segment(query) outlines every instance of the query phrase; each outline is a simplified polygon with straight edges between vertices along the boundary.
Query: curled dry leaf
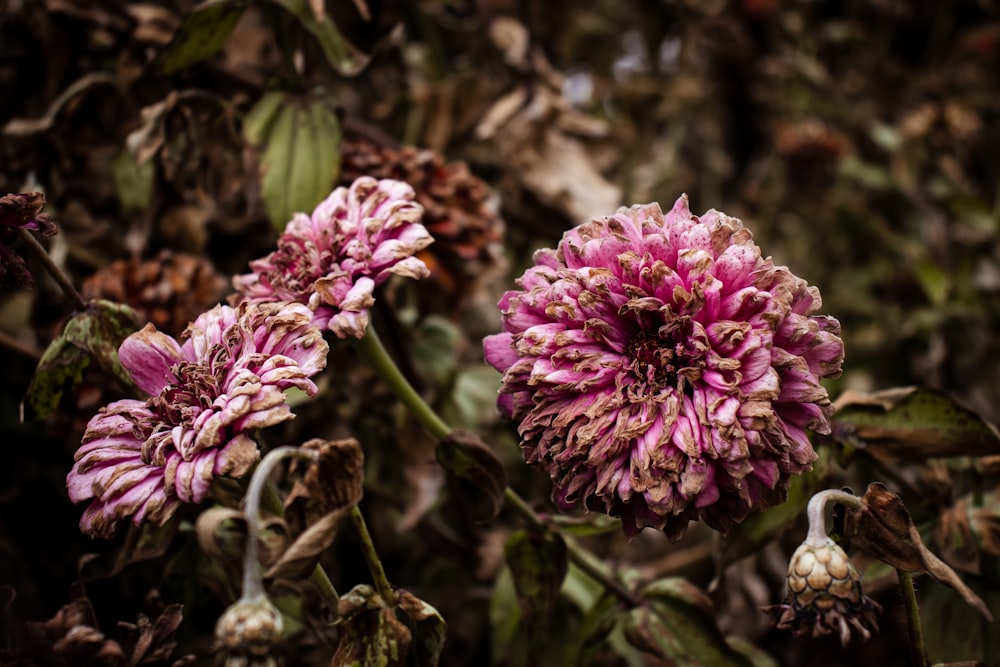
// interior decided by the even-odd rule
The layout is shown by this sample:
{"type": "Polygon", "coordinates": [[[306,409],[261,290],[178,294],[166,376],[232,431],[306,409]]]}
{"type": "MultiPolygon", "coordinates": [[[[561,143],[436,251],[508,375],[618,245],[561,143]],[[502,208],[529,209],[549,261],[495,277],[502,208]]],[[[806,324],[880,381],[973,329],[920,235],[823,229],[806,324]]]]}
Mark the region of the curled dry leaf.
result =
{"type": "Polygon", "coordinates": [[[334,541],[341,523],[348,514],[351,507],[345,507],[328,513],[312,524],[292,542],[279,558],[264,574],[264,579],[287,578],[297,579],[308,576],[314,569],[321,555],[334,541]]]}
{"type": "MultiPolygon", "coordinates": [[[[285,501],[286,513],[291,521],[293,516],[304,521],[303,528],[317,522],[330,513],[340,509],[351,507],[359,502],[363,493],[364,469],[364,456],[359,442],[353,438],[329,441],[316,438],[302,444],[303,449],[316,451],[320,454],[315,460],[309,463],[306,472],[297,480],[285,501]]],[[[295,462],[293,471],[301,463],[295,462]]]]}
{"type": "Polygon", "coordinates": [[[416,665],[432,667],[438,663],[447,625],[436,609],[407,591],[398,589],[395,600],[385,601],[372,586],[359,585],[342,597],[339,606],[340,639],[331,665],[335,667],[350,665],[416,665]]]}
{"type": "Polygon", "coordinates": [[[224,561],[238,561],[243,555],[246,533],[246,522],[242,512],[232,508],[222,507],[214,507],[200,513],[196,521],[195,530],[199,546],[203,552],[212,557],[224,561]]]}
{"type": "MultiPolygon", "coordinates": [[[[200,513],[196,522],[196,533],[200,548],[207,554],[224,562],[240,562],[244,552],[247,532],[245,515],[241,512],[232,508],[214,507],[200,513]]],[[[259,557],[262,564],[266,566],[273,563],[287,550],[289,542],[289,530],[284,520],[279,517],[271,516],[262,520],[258,540],[259,557]]]]}
{"type": "Polygon", "coordinates": [[[883,485],[877,482],[870,485],[862,499],[862,506],[857,509],[848,509],[845,518],[845,538],[882,561],[904,572],[922,572],[930,575],[940,582],[954,589],[986,618],[992,621],[992,615],[983,601],[965,584],[954,570],[940,559],[925,546],[902,500],[883,485]]]}
{"type": "Polygon", "coordinates": [[[985,501],[975,505],[971,496],[960,499],[951,507],[941,512],[935,528],[935,542],[941,546],[942,555],[947,562],[957,568],[977,576],[984,573],[984,561],[988,563],[1000,557],[1000,493],[995,492],[986,497],[985,501]]]}
{"type": "Polygon", "coordinates": [[[265,574],[265,578],[297,578],[306,576],[312,572],[322,552],[328,548],[335,538],[341,522],[363,496],[364,458],[359,442],[352,438],[330,441],[312,439],[303,444],[301,448],[317,451],[319,455],[296,482],[285,502],[286,515],[298,536],[265,574]]]}

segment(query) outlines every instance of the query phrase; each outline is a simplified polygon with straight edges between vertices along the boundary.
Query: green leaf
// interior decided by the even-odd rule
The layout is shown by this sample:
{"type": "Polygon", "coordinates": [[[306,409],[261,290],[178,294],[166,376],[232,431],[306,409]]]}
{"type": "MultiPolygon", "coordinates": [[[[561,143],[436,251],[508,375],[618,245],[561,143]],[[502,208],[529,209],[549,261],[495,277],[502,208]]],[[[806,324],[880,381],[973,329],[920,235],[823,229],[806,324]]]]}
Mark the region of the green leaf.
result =
{"type": "Polygon", "coordinates": [[[923,387],[903,387],[869,394],[851,391],[845,393],[837,401],[839,407],[833,418],[833,438],[841,443],[863,449],[874,458],[885,461],[905,459],[923,459],[935,457],[980,456],[1000,454],[1000,438],[995,428],[976,413],[942,391],[923,387]]]}
{"type": "Polygon", "coordinates": [[[305,29],[315,37],[325,56],[328,63],[339,73],[346,76],[351,76],[360,72],[367,64],[369,59],[346,40],[328,15],[321,21],[318,21],[307,0],[272,0],[278,5],[284,8],[296,18],[305,29]]]}
{"type": "Polygon", "coordinates": [[[585,614],[578,635],[581,640],[580,652],[577,664],[582,665],[592,664],[596,655],[605,644],[611,634],[615,630],[623,616],[618,606],[618,599],[610,593],[604,593],[585,614]]]}
{"type": "Polygon", "coordinates": [[[91,300],[86,310],[73,316],[67,323],[62,332],[48,347],[40,360],[21,407],[22,421],[43,419],[58,407],[64,396],[82,383],[85,369],[95,360],[103,369],[116,377],[127,387],[135,387],[130,375],[121,365],[116,352],[123,339],[139,328],[138,318],[132,309],[125,305],[102,300],[91,300]]]}
{"type": "Polygon", "coordinates": [[[492,632],[491,639],[491,664],[509,667],[534,667],[538,665],[549,667],[572,667],[579,664],[580,646],[586,639],[581,630],[582,615],[578,608],[564,596],[557,596],[553,610],[553,617],[558,618],[558,622],[553,624],[544,644],[536,650],[530,643],[530,622],[522,617],[520,607],[511,572],[508,567],[504,567],[495,581],[489,612],[492,632]]]}
{"type": "Polygon", "coordinates": [[[566,577],[568,567],[567,548],[561,536],[551,530],[535,529],[530,532],[523,530],[513,533],[505,544],[505,560],[512,573],[515,588],[522,616],[528,625],[529,642],[532,652],[537,653],[543,645],[551,627],[553,606],[566,577]]]}
{"type": "Polygon", "coordinates": [[[169,75],[187,68],[216,54],[222,47],[249,4],[246,0],[207,0],[194,8],[184,16],[179,27],[167,47],[155,58],[154,66],[161,74],[169,75]]]}
{"type": "Polygon", "coordinates": [[[492,518],[498,514],[504,503],[507,482],[506,473],[502,464],[495,454],[476,434],[460,429],[456,429],[437,444],[436,457],[439,463],[449,472],[474,487],[473,493],[478,497],[485,497],[490,506],[478,514],[485,514],[484,518],[492,518]]]}
{"type": "Polygon", "coordinates": [[[953,277],[951,273],[943,270],[927,258],[922,258],[913,265],[914,274],[928,299],[936,308],[942,308],[946,306],[953,284],[953,277]]]}
{"type": "MultiPolygon", "coordinates": [[[[929,662],[965,660],[979,660],[988,665],[1000,665],[1000,634],[996,630],[996,625],[988,622],[953,591],[945,587],[928,585],[921,592],[921,615],[924,620],[923,626],[925,643],[929,662]]],[[[983,587],[977,590],[996,619],[1000,617],[1000,592],[983,587]]]]}
{"type": "Polygon", "coordinates": [[[156,166],[154,161],[149,160],[139,165],[129,150],[121,150],[115,158],[112,164],[112,175],[114,180],[115,188],[122,211],[126,215],[134,215],[142,213],[148,209],[153,194],[153,180],[155,176],[156,166]]]}
{"type": "Polygon", "coordinates": [[[324,97],[298,98],[273,91],[263,96],[249,113],[244,123],[244,135],[248,142],[261,148],[260,168],[261,172],[262,195],[273,225],[280,232],[296,212],[310,212],[330,193],[339,175],[341,131],[339,120],[324,97]]]}
{"type": "Polygon", "coordinates": [[[692,667],[706,666],[715,667],[752,667],[752,663],[747,657],[731,648],[721,633],[712,616],[711,601],[701,590],[682,578],[666,578],[652,583],[642,593],[647,603],[630,611],[625,624],[625,633],[630,642],[638,648],[654,655],[670,664],[686,665],[692,667]]]}
{"type": "Polygon", "coordinates": [[[423,319],[415,332],[416,337],[411,346],[411,356],[422,377],[432,380],[436,386],[443,386],[454,376],[458,367],[458,357],[456,350],[461,338],[461,334],[455,324],[441,316],[432,315],[423,319]]]}
{"type": "Polygon", "coordinates": [[[285,93],[278,91],[271,91],[264,94],[247,114],[243,123],[243,131],[245,139],[251,144],[258,145],[265,144],[271,131],[271,127],[281,108],[285,98],[285,93]]]}

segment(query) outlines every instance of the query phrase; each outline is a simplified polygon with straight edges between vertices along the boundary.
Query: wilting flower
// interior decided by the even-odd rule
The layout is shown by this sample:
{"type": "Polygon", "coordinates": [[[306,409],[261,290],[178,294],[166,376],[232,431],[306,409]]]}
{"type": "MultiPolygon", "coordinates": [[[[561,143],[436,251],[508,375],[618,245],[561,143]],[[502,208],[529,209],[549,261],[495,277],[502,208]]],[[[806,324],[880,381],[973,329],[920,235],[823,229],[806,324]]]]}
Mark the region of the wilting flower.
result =
{"type": "Polygon", "coordinates": [[[29,287],[33,281],[22,257],[13,251],[9,246],[15,240],[18,229],[34,230],[39,231],[46,236],[54,236],[57,232],[57,228],[47,215],[40,213],[46,202],[44,194],[37,192],[32,193],[8,194],[0,197],[0,284],[22,287],[29,287]]]}
{"type": "Polygon", "coordinates": [[[861,576],[842,548],[828,537],[818,544],[808,540],[798,547],[790,559],[787,575],[787,596],[785,604],[763,607],[771,616],[778,629],[791,629],[797,637],[807,633],[816,638],[836,631],[844,647],[850,641],[852,627],[866,640],[878,630],[877,613],[881,611],[881,605],[864,595],[861,584],[861,576]]]}
{"type": "Polygon", "coordinates": [[[425,277],[429,273],[425,263],[414,255],[434,241],[420,222],[424,209],[414,201],[413,188],[401,181],[360,177],[349,188],[339,187],[309,215],[297,213],[278,239],[278,249],[266,257],[250,262],[252,273],[234,277],[235,299],[256,302],[294,301],[306,304],[314,313],[314,323],[323,328],[328,328],[341,338],[363,336],[368,323],[368,308],[374,304],[373,289],[394,274],[415,278],[425,277]]]}
{"type": "Polygon", "coordinates": [[[837,320],[813,314],[822,306],[818,290],[762,255],[741,221],[714,210],[693,217],[683,195],[665,216],[658,204],[633,206],[566,232],[557,250],[541,250],[518,283],[522,289],[507,292],[500,301],[505,331],[484,340],[485,359],[504,374],[498,405],[504,415],[518,421],[525,461],[545,468],[554,483],[553,500],[562,511],[579,506],[620,516],[630,537],[650,525],[677,539],[693,519],[725,532],[753,510],[784,501],[790,475],[808,470],[816,457],[807,430],[827,432],[831,403],[819,379],[839,375],[844,355],[837,320]]]}
{"type": "Polygon", "coordinates": [[[200,316],[183,334],[180,342],[148,325],[125,340],[118,351],[121,363],[141,389],[151,396],[146,400],[125,399],[110,404],[90,420],[67,481],[70,498],[77,503],[94,498],[81,519],[81,530],[95,536],[109,536],[116,531],[121,520],[131,516],[134,523],[166,521],[182,502],[197,503],[204,500],[215,475],[239,477],[247,473],[260,455],[249,432],[294,418],[283,391],[295,386],[313,396],[318,389],[309,378],[324,368],[328,347],[319,329],[311,325],[312,311],[299,304],[242,304],[237,308],[218,306],[200,316]]]}

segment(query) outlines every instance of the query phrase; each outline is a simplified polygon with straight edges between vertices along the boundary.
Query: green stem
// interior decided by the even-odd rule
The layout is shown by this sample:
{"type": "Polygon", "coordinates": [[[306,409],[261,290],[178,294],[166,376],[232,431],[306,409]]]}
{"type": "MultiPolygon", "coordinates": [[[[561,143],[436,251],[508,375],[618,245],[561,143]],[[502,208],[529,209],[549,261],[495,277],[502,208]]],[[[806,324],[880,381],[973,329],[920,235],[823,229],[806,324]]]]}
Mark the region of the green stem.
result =
{"type": "Polygon", "coordinates": [[[395,602],[396,596],[383,567],[362,514],[358,506],[354,505],[350,510],[349,517],[362,543],[362,551],[377,591],[387,605],[392,606],[395,602]]]}
{"type": "MultiPolygon", "coordinates": [[[[248,527],[248,541],[244,562],[244,586],[243,597],[249,597],[247,591],[248,577],[256,579],[249,582],[252,589],[262,593],[263,589],[259,560],[257,538],[259,534],[259,508],[262,506],[276,516],[283,516],[284,510],[281,500],[274,488],[267,481],[276,463],[281,459],[295,457],[313,461],[316,457],[315,451],[292,447],[279,447],[268,453],[254,471],[246,496],[246,511],[248,527]]],[[[337,614],[339,603],[339,595],[322,566],[317,564],[310,577],[333,615],[337,614]]]]}
{"type": "MultiPolygon", "coordinates": [[[[372,367],[417,420],[434,436],[440,439],[447,437],[453,430],[423,399],[399,370],[382,344],[373,326],[369,325],[365,335],[357,344],[360,354],[372,367]]],[[[597,564],[597,559],[579,544],[564,535],[570,561],[615,595],[631,606],[638,606],[640,601],[597,564]]],[[[546,526],[551,530],[562,534],[559,527],[543,520],[515,490],[508,486],[505,490],[506,505],[534,526],[546,526]]]]}
{"type": "Polygon", "coordinates": [[[921,622],[912,575],[897,568],[897,573],[901,587],[904,604],[908,635],[912,664],[916,667],[927,667],[928,664],[921,622]]]}
{"type": "Polygon", "coordinates": [[[436,438],[442,439],[448,436],[452,430],[428,405],[400,371],[383,345],[373,326],[369,325],[363,338],[357,341],[357,349],[366,362],[372,367],[417,420],[436,438]]]}
{"type": "Polygon", "coordinates": [[[75,309],[80,311],[85,310],[87,306],[86,302],[63,271],[53,260],[45,249],[28,230],[20,229],[20,238],[39,259],[48,273],[49,273],[66,295],[73,303],[75,309]]]}

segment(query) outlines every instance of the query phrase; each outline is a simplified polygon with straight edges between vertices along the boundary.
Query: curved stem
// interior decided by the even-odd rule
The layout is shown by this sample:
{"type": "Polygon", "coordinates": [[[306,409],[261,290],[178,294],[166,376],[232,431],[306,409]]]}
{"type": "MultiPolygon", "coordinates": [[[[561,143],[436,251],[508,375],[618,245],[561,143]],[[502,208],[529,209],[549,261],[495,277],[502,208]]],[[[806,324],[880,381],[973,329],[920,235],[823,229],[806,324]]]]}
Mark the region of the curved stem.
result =
{"type": "Polygon", "coordinates": [[[30,232],[24,229],[19,229],[21,239],[39,259],[47,271],[52,277],[71,301],[77,310],[85,310],[87,306],[86,302],[67,276],[30,232]]]}
{"type": "MultiPolygon", "coordinates": [[[[337,616],[340,597],[328,575],[318,562],[310,576],[310,580],[317,588],[332,615],[337,616]]],[[[283,505],[279,496],[272,486],[269,484],[264,486],[261,502],[264,507],[270,512],[278,516],[282,516],[284,511],[283,505]]]]}
{"type": "Polygon", "coordinates": [[[897,569],[904,605],[912,664],[916,667],[926,667],[928,663],[927,659],[921,622],[912,576],[910,573],[897,569]]]}
{"type": "Polygon", "coordinates": [[[263,575],[259,558],[258,540],[261,530],[260,506],[266,495],[269,503],[273,503],[276,499],[268,485],[268,480],[275,467],[282,459],[295,457],[314,461],[317,456],[316,451],[287,446],[276,448],[265,455],[254,471],[247,490],[245,513],[247,525],[247,541],[244,556],[243,589],[241,598],[254,599],[264,594],[263,575]]]}
{"type": "Polygon", "coordinates": [[[862,507],[862,502],[860,498],[852,494],[839,490],[829,489],[816,493],[810,500],[807,507],[807,515],[809,524],[807,536],[804,542],[815,547],[824,545],[829,539],[826,529],[825,509],[827,502],[832,500],[856,509],[862,507]]]}
{"type": "Polygon", "coordinates": [[[395,593],[387,577],[362,514],[358,506],[354,504],[350,510],[349,517],[361,541],[363,554],[377,591],[387,605],[393,605],[396,598],[395,593]]]}
{"type": "Polygon", "coordinates": [[[373,326],[369,325],[363,338],[356,342],[359,353],[372,367],[417,420],[435,437],[441,439],[448,436],[452,429],[428,405],[399,370],[383,345],[373,326]]]}
{"type": "MultiPolygon", "coordinates": [[[[357,348],[362,356],[372,367],[417,420],[434,436],[440,439],[448,436],[452,429],[423,399],[399,370],[382,344],[373,326],[369,325],[363,338],[357,342],[357,348]]],[[[640,601],[607,572],[596,564],[596,558],[576,542],[563,535],[567,547],[569,560],[607,589],[631,606],[637,606],[640,601]]],[[[545,526],[549,529],[562,534],[559,527],[543,520],[509,485],[505,490],[505,501],[507,505],[529,523],[536,526],[545,526]]]]}

